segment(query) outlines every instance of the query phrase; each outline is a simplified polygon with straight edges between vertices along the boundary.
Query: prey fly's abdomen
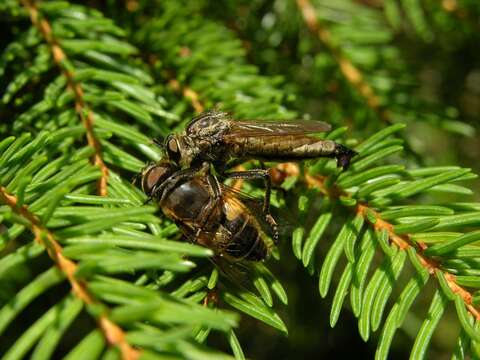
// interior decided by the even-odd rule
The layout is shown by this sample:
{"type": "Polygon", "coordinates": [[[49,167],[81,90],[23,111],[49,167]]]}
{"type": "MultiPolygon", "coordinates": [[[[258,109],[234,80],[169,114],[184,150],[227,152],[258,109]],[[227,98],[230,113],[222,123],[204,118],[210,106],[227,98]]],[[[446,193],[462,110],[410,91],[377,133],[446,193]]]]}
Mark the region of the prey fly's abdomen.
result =
{"type": "Polygon", "coordinates": [[[253,226],[248,217],[241,215],[231,220],[227,220],[224,225],[231,233],[231,239],[224,251],[229,255],[236,258],[242,258],[251,261],[257,261],[262,260],[267,256],[268,250],[266,245],[262,238],[258,229],[253,226]]]}

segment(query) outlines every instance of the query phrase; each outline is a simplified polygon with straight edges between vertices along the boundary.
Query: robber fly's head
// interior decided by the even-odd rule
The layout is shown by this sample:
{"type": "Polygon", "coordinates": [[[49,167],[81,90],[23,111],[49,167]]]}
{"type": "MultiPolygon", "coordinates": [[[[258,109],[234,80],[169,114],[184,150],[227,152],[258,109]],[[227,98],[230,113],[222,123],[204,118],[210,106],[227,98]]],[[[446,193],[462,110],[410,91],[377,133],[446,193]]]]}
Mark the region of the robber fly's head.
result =
{"type": "Polygon", "coordinates": [[[167,180],[178,168],[174,164],[167,162],[160,162],[162,163],[152,164],[146,167],[142,170],[141,177],[141,186],[144,193],[149,197],[153,195],[155,188],[167,180]]]}

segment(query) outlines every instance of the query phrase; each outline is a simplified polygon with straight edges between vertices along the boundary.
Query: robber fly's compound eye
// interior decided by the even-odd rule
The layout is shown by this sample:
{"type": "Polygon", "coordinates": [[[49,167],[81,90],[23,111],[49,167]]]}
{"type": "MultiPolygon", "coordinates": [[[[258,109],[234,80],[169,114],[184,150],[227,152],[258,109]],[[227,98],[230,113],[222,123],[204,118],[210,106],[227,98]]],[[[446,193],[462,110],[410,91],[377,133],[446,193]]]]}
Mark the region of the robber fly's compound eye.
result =
{"type": "Polygon", "coordinates": [[[173,135],[169,135],[166,140],[165,146],[167,153],[169,159],[174,162],[178,164],[180,160],[181,155],[179,142],[178,141],[173,135]]]}

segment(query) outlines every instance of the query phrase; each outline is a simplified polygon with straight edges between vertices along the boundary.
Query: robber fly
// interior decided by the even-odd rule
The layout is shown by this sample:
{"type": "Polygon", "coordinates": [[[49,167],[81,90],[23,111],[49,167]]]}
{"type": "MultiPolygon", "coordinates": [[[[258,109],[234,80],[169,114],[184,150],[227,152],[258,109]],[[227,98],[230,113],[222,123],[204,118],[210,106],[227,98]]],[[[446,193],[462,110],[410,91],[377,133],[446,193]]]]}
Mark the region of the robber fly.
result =
{"type": "Polygon", "coordinates": [[[253,211],[254,205],[254,199],[245,197],[241,199],[239,193],[218,182],[216,178],[205,170],[199,171],[190,168],[181,170],[174,164],[170,162],[161,162],[146,167],[142,172],[141,182],[142,188],[146,195],[158,202],[164,214],[178,225],[184,234],[190,241],[212,249],[216,255],[231,260],[240,260],[259,261],[266,258],[272,245],[272,240],[276,242],[278,235],[275,222],[270,215],[260,216],[261,211],[253,211]]]}
{"type": "Polygon", "coordinates": [[[329,131],[332,127],[326,122],[297,120],[277,122],[263,120],[237,121],[230,118],[227,113],[211,110],[203,113],[196,117],[188,124],[184,133],[167,136],[165,146],[169,159],[183,168],[200,166],[205,161],[211,163],[221,171],[231,159],[246,160],[250,159],[286,162],[325,157],[336,158],[337,164],[345,169],[349,166],[351,158],[358,153],[346,147],[331,140],[321,140],[310,135],[316,133],[329,131]]]}
{"type": "Polygon", "coordinates": [[[176,164],[181,168],[188,168],[195,169],[203,166],[207,163],[212,164],[219,173],[230,178],[254,179],[259,178],[264,179],[266,187],[263,212],[269,214],[271,186],[271,176],[269,171],[264,169],[257,169],[233,172],[226,172],[227,167],[232,166],[232,162],[242,162],[249,159],[286,162],[325,157],[336,158],[339,167],[348,168],[351,158],[358,153],[348,148],[331,140],[321,140],[310,135],[316,133],[325,132],[331,129],[330,125],[324,122],[296,120],[279,122],[254,120],[246,121],[237,121],[230,118],[227,113],[211,110],[201,114],[190,122],[183,133],[168,135],[164,145],[168,159],[176,164]]]}

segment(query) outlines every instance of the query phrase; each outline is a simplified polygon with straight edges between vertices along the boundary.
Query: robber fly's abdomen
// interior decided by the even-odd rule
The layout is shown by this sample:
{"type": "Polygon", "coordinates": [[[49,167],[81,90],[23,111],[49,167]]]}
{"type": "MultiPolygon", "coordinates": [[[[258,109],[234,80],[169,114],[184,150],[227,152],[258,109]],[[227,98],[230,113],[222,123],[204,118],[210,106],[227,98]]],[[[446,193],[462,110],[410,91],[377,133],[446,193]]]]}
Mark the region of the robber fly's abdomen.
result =
{"type": "Polygon", "coordinates": [[[232,156],[242,158],[257,158],[267,160],[271,160],[290,161],[321,157],[335,157],[338,144],[330,140],[320,140],[312,137],[282,136],[271,136],[269,137],[249,137],[236,139],[232,147],[233,151],[232,156]]]}

